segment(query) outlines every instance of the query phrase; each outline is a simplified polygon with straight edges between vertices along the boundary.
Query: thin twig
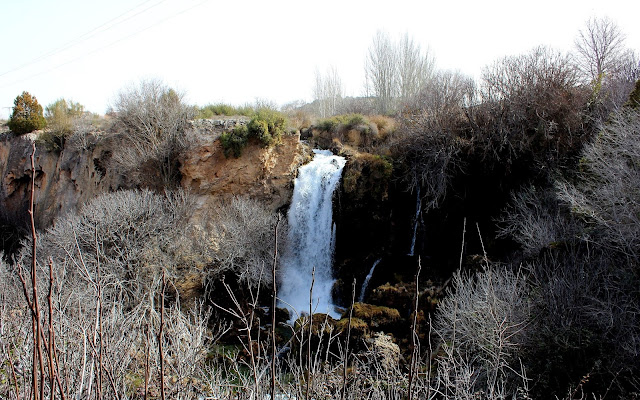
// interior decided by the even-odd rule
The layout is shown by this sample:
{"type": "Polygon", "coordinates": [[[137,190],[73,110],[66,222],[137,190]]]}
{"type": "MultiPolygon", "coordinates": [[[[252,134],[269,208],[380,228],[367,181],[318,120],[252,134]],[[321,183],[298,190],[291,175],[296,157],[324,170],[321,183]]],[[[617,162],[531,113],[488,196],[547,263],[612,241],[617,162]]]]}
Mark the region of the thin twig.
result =
{"type": "Polygon", "coordinates": [[[418,260],[418,267],[415,280],[415,291],[413,317],[411,330],[412,342],[412,349],[409,374],[408,391],[408,400],[413,400],[413,382],[417,374],[417,366],[419,354],[419,346],[417,334],[417,322],[419,299],[419,278],[421,270],[421,260],[419,255],[418,260]]]}
{"type": "Polygon", "coordinates": [[[18,382],[16,374],[15,367],[11,354],[8,348],[4,351],[6,351],[7,357],[9,361],[10,365],[11,374],[14,381],[14,390],[15,392],[16,400],[20,400],[19,393],[19,389],[18,382]]]}
{"type": "Polygon", "coordinates": [[[488,266],[488,259],[486,251],[484,245],[478,222],[476,222],[476,225],[478,233],[481,246],[483,253],[484,261],[486,266],[488,266]]]}
{"type": "Polygon", "coordinates": [[[349,344],[350,338],[353,309],[355,301],[355,295],[356,279],[354,278],[352,285],[352,300],[351,305],[349,311],[349,316],[347,328],[347,334],[345,344],[344,358],[343,373],[343,382],[341,394],[341,399],[343,400],[346,398],[347,378],[347,374],[349,354],[349,344]]]}
{"type": "Polygon", "coordinates": [[[144,400],[147,400],[148,395],[150,368],[150,345],[149,347],[150,341],[150,331],[149,322],[147,319],[146,324],[146,329],[145,352],[145,371],[144,394],[144,400]]]}
{"type": "Polygon", "coordinates": [[[164,268],[163,267],[162,276],[162,287],[160,303],[160,308],[161,314],[160,325],[158,335],[158,345],[160,361],[160,377],[161,399],[164,400],[166,399],[165,394],[165,386],[164,382],[165,372],[164,360],[163,341],[164,314],[165,291],[166,283],[166,277],[164,268]]]}
{"type": "Polygon", "coordinates": [[[312,276],[310,288],[309,293],[309,323],[307,354],[307,371],[306,394],[306,399],[309,400],[310,390],[310,384],[312,373],[311,340],[312,336],[313,316],[313,289],[315,281],[315,265],[312,268],[312,276]]]}
{"type": "Polygon", "coordinates": [[[460,270],[462,267],[463,257],[465,244],[466,224],[466,217],[464,217],[463,221],[463,225],[462,240],[460,257],[459,266],[460,270]]]}
{"type": "Polygon", "coordinates": [[[276,272],[277,268],[278,246],[278,228],[281,221],[282,215],[278,212],[274,233],[274,254],[272,268],[272,299],[271,312],[272,316],[271,337],[271,373],[270,396],[271,400],[275,398],[276,372],[276,339],[275,335],[276,329],[276,311],[277,291],[276,272]]]}

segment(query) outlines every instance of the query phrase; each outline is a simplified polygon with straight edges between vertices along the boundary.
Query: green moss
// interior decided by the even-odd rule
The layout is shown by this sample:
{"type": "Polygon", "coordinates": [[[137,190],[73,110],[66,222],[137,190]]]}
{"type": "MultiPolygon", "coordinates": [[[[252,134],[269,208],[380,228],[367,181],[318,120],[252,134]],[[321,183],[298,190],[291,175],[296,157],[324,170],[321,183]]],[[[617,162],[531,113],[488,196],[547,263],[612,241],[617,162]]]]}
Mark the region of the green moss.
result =
{"type": "Polygon", "coordinates": [[[345,192],[352,195],[357,199],[362,199],[365,195],[377,198],[385,198],[387,194],[388,185],[393,172],[393,165],[387,157],[365,153],[357,153],[350,161],[345,170],[343,177],[342,185],[345,192]]]}
{"type": "Polygon", "coordinates": [[[398,310],[396,309],[382,306],[378,306],[364,303],[355,303],[353,307],[353,315],[357,318],[370,321],[376,319],[384,318],[392,320],[396,320],[400,319],[400,315],[398,310]]]}
{"type": "MultiPolygon", "coordinates": [[[[363,319],[357,318],[351,318],[351,325],[350,327],[352,335],[361,335],[367,333],[369,329],[368,325],[363,319]]],[[[336,328],[341,332],[346,332],[349,328],[349,318],[343,318],[336,323],[336,328]]]]}

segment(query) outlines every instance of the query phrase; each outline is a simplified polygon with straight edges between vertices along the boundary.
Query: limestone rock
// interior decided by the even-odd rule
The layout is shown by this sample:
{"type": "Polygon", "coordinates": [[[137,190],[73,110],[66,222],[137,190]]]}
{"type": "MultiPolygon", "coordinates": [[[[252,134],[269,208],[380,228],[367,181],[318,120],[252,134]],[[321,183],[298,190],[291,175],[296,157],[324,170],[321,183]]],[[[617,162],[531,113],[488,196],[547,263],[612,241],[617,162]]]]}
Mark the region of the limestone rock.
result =
{"type": "MultiPolygon", "coordinates": [[[[104,192],[116,190],[122,183],[121,177],[106,170],[107,160],[110,156],[107,140],[103,140],[88,148],[67,148],[59,152],[48,151],[36,143],[35,164],[35,186],[34,213],[37,228],[43,229],[51,225],[57,216],[76,209],[89,200],[104,192]]],[[[37,138],[35,134],[16,136],[6,134],[0,141],[0,201],[1,217],[14,222],[25,220],[29,201],[31,177],[31,168],[30,157],[32,150],[32,145],[37,138]]]]}
{"type": "Polygon", "coordinates": [[[212,203],[216,200],[238,195],[246,195],[264,202],[274,210],[278,209],[289,202],[293,191],[293,182],[299,166],[308,161],[310,150],[300,142],[299,135],[284,135],[280,144],[266,148],[255,142],[250,142],[239,158],[226,158],[220,140],[204,142],[195,146],[185,156],[181,163],[182,187],[201,198],[202,203],[212,203]]]}

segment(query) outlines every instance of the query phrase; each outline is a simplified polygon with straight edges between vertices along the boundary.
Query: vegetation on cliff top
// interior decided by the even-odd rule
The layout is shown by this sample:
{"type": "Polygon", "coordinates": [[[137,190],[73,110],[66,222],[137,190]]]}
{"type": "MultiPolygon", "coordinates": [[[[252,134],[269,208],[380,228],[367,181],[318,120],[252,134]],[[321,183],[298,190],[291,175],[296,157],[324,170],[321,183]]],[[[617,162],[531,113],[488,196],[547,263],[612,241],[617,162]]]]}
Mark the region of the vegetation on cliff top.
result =
{"type": "Polygon", "coordinates": [[[263,108],[255,111],[247,125],[238,125],[228,132],[224,132],[220,137],[221,142],[226,156],[229,157],[232,155],[237,158],[241,156],[243,150],[251,139],[257,140],[261,145],[265,147],[278,144],[286,128],[287,120],[283,114],[277,111],[267,108],[263,108]]]}

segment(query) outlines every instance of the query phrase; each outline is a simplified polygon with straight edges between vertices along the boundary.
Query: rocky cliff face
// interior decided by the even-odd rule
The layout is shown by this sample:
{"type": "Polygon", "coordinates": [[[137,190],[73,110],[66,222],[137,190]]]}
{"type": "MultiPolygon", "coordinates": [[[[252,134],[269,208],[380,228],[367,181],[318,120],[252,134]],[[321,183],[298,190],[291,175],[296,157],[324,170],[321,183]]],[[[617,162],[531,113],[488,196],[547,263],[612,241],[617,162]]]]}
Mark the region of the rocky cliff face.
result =
{"type": "Polygon", "coordinates": [[[244,149],[241,158],[226,158],[220,141],[205,141],[195,146],[183,158],[181,168],[182,180],[181,184],[183,188],[200,197],[201,205],[236,195],[246,195],[259,200],[274,210],[284,206],[290,201],[293,189],[293,183],[298,167],[310,160],[310,149],[301,143],[298,135],[285,135],[282,139],[282,143],[273,147],[263,148],[257,142],[251,143],[244,149]]]}
{"type": "MultiPolygon", "coordinates": [[[[59,152],[45,150],[43,146],[37,145],[34,159],[35,169],[35,183],[34,214],[37,228],[42,229],[50,225],[57,216],[72,210],[101,193],[118,189],[122,182],[122,178],[107,171],[107,162],[110,156],[108,140],[100,141],[93,137],[93,144],[83,148],[78,147],[65,149],[59,152]]],[[[24,221],[29,203],[29,188],[32,176],[30,156],[32,152],[32,146],[38,134],[30,134],[18,137],[7,135],[0,141],[0,203],[1,217],[9,221],[24,221]]]]}
{"type": "MultiPolygon", "coordinates": [[[[226,158],[217,135],[204,135],[199,142],[192,145],[181,161],[182,187],[198,197],[198,204],[204,208],[220,199],[236,195],[246,195],[263,201],[275,210],[289,202],[293,188],[293,183],[298,167],[309,159],[309,149],[299,141],[299,135],[285,135],[281,144],[268,148],[263,148],[257,143],[250,143],[240,158],[226,158]]],[[[67,146],[61,151],[46,151],[43,146],[37,145],[35,156],[36,188],[35,205],[36,228],[43,229],[51,225],[57,216],[73,210],[100,194],[128,186],[127,179],[110,168],[110,159],[116,145],[109,137],[92,137],[87,146],[67,146]]],[[[26,222],[29,199],[29,188],[32,174],[30,160],[32,145],[37,139],[37,133],[18,137],[5,133],[0,140],[0,218],[6,222],[18,224],[26,222]]]]}

